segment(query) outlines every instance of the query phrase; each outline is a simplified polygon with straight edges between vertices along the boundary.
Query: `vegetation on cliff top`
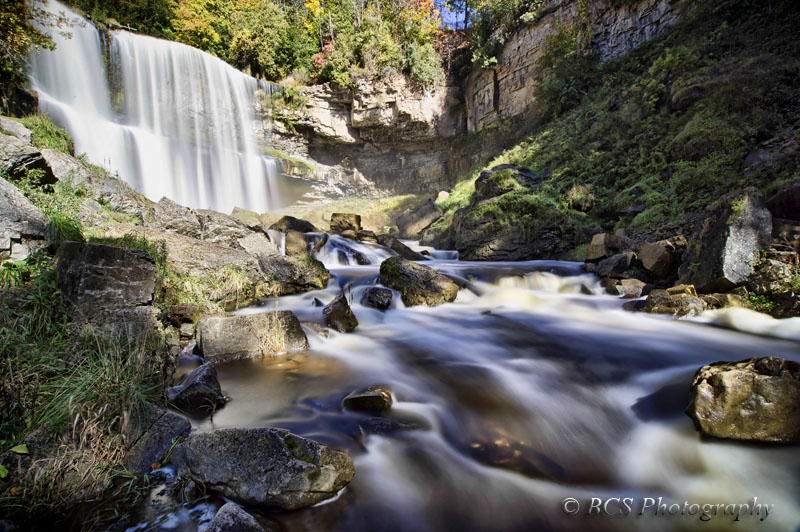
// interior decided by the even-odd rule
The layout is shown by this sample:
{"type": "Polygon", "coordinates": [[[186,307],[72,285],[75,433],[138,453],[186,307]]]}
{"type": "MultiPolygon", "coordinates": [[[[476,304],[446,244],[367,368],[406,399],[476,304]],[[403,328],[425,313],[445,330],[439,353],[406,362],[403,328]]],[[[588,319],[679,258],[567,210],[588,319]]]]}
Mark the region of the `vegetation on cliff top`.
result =
{"type": "MultiPolygon", "coordinates": [[[[542,185],[525,195],[508,191],[507,197],[528,201],[529,194],[563,209],[586,211],[586,223],[599,224],[607,230],[622,227],[651,232],[687,220],[685,215],[701,211],[722,194],[743,186],[754,186],[767,197],[788,183],[800,181],[800,153],[781,147],[800,140],[797,127],[800,86],[800,42],[795,37],[800,18],[798,6],[791,1],[773,2],[771,8],[745,0],[697,3],[690,16],[626,56],[601,65],[582,54],[563,54],[564,49],[575,50],[574,33],[567,30],[549,38],[549,48],[540,63],[550,74],[538,88],[535,108],[521,126],[533,129],[531,135],[487,164],[488,169],[502,163],[518,164],[546,177],[542,185]],[[759,148],[778,155],[768,162],[759,161],[759,148]]],[[[474,182],[481,169],[477,169],[455,187],[449,199],[439,204],[447,213],[429,232],[429,237],[448,229],[458,208],[485,209],[485,205],[472,205],[474,182]]],[[[518,227],[523,221],[508,206],[495,214],[500,226],[518,227]]]]}

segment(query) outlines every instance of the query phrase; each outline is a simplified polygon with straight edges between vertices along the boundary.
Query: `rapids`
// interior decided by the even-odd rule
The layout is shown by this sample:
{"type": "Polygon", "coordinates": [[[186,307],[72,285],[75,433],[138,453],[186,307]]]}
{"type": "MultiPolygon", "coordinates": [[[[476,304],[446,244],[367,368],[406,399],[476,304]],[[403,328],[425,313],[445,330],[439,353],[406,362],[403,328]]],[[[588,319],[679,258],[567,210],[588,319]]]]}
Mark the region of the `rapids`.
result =
{"type": "MultiPolygon", "coordinates": [[[[252,313],[280,308],[294,311],[303,323],[311,345],[310,351],[235,362],[217,367],[221,385],[231,401],[210,419],[192,421],[197,431],[228,427],[278,427],[350,451],[356,466],[356,478],[335,500],[301,511],[261,515],[276,530],[398,531],[485,530],[797,530],[800,523],[800,454],[795,446],[767,446],[707,440],[699,436],[685,414],[692,375],[702,364],[771,354],[800,361],[800,346],[796,341],[735,331],[707,323],[720,317],[682,320],[622,311],[622,299],[605,294],[594,276],[581,273],[579,263],[540,261],[504,263],[461,262],[445,251],[427,263],[464,284],[455,302],[437,307],[405,308],[396,292],[390,309],[383,313],[359,304],[364,290],[378,282],[378,263],[392,252],[372,244],[351,244],[334,236],[318,254],[335,276],[325,290],[284,297],[239,312],[252,313]],[[755,516],[712,515],[706,523],[696,515],[636,515],[647,501],[684,504],[752,503],[753,498],[774,505],[764,522],[755,516]],[[390,386],[396,402],[382,418],[341,408],[341,399],[353,390],[375,384],[390,386]],[[314,301],[330,302],[343,288],[360,323],[355,332],[319,334],[323,311],[314,301]],[[631,516],[585,516],[590,499],[631,498],[631,516]],[[582,504],[580,515],[565,515],[561,501],[572,496],[582,504]],[[372,264],[357,265],[356,252],[372,264]]],[[[161,501],[148,508],[136,530],[203,530],[220,502],[210,498],[195,507],[161,501]]],[[[621,503],[612,501],[608,511],[618,513],[621,503]]]]}

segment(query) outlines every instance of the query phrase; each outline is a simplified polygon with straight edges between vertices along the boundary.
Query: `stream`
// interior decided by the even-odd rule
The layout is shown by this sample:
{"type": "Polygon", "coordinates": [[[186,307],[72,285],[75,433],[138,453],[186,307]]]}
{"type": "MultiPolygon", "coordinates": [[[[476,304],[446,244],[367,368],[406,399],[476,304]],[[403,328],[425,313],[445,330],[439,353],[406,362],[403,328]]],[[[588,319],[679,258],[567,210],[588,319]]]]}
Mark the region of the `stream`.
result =
{"type": "MultiPolygon", "coordinates": [[[[505,262],[461,262],[454,252],[441,252],[406,242],[417,250],[427,249],[433,258],[425,264],[465,283],[454,303],[433,307],[405,308],[396,291],[391,308],[384,313],[360,304],[363,291],[377,283],[379,262],[394,253],[375,245],[332,237],[318,255],[334,276],[326,289],[277,299],[238,313],[293,310],[303,324],[310,343],[309,351],[228,363],[217,367],[222,389],[232,400],[210,419],[192,421],[198,432],[229,427],[279,427],[349,452],[355,460],[356,478],[336,499],[299,511],[258,515],[265,529],[293,531],[588,530],[800,530],[800,454],[795,446],[754,445],[701,438],[684,412],[694,371],[710,362],[773,355],[800,361],[800,342],[723,329],[695,319],[677,319],[622,310],[625,300],[606,294],[596,277],[582,273],[580,263],[549,261],[505,262]],[[394,406],[381,417],[341,408],[341,401],[348,393],[378,383],[392,389],[394,406]],[[351,334],[322,330],[322,307],[343,289],[360,324],[351,334]],[[753,515],[753,499],[771,506],[768,514],[753,515]],[[704,517],[703,504],[713,505],[704,517]]],[[[204,530],[222,500],[206,499],[193,506],[155,497],[130,530],[204,530]]]]}

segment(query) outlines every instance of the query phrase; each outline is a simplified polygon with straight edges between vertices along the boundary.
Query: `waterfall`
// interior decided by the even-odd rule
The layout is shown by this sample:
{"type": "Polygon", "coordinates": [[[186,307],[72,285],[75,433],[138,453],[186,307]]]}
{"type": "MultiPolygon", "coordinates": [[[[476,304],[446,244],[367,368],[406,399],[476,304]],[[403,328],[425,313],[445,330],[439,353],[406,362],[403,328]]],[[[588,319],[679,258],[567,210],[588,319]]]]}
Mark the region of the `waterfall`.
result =
{"type": "Polygon", "coordinates": [[[107,39],[91,24],[58,2],[50,0],[49,11],[67,14],[69,35],[52,34],[57,46],[54,51],[45,50],[31,55],[30,78],[34,89],[38,91],[40,110],[71,133],[78,154],[85,153],[89,161],[116,174],[150,199],[158,201],[163,195],[185,206],[228,212],[237,207],[263,212],[279,203],[276,161],[259,153],[256,137],[261,125],[254,115],[262,93],[270,89],[213,56],[182,44],[120,31],[109,32],[107,39]],[[112,88],[109,79],[119,80],[112,88]]]}

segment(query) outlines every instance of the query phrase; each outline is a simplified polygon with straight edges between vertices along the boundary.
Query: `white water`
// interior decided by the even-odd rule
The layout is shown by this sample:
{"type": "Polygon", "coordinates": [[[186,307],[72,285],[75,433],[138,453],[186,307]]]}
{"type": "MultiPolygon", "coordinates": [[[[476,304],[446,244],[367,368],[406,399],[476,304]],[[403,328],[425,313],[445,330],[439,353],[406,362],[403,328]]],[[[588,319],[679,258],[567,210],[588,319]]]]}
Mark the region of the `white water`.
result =
{"type": "Polygon", "coordinates": [[[85,153],[90,161],[114,173],[155,202],[164,196],[191,208],[209,208],[226,213],[237,207],[263,212],[280,203],[275,160],[259,154],[255,135],[260,126],[251,112],[258,101],[259,82],[210,55],[181,44],[120,31],[111,32],[107,51],[112,77],[119,77],[121,93],[116,93],[110,85],[99,31],[76,14],[57,2],[51,0],[47,9],[68,14],[71,39],[55,33],[56,50],[32,54],[30,74],[32,84],[39,94],[40,109],[69,131],[75,141],[76,153],[85,153]]]}

